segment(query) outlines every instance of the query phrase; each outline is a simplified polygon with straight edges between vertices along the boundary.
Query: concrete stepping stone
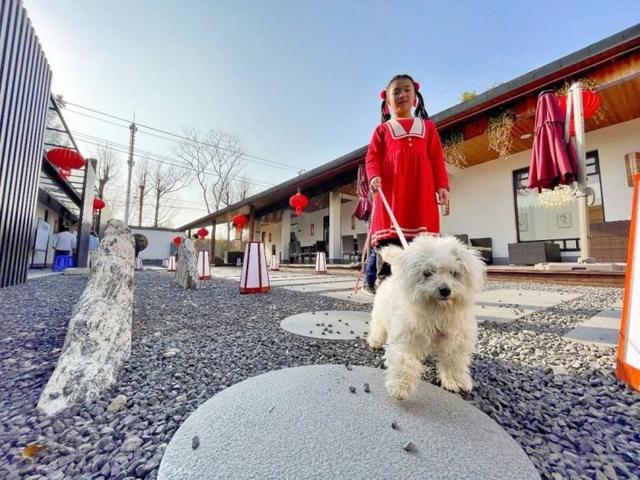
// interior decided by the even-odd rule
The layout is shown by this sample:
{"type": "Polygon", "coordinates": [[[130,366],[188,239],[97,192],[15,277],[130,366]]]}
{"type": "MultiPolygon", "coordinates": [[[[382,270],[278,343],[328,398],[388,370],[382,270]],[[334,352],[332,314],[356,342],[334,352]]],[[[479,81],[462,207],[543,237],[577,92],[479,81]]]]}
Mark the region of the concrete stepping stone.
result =
{"type": "Polygon", "coordinates": [[[340,281],[330,282],[319,284],[303,285],[299,285],[282,287],[292,291],[305,292],[318,292],[327,291],[346,290],[353,289],[355,285],[355,279],[347,281],[340,281]]]}
{"type": "Polygon", "coordinates": [[[621,306],[613,306],[603,310],[596,315],[590,318],[563,336],[564,339],[581,343],[591,343],[606,346],[616,347],[618,343],[621,316],[622,312],[621,306]]]}
{"type": "Polygon", "coordinates": [[[365,304],[372,304],[374,300],[375,296],[365,294],[359,291],[358,292],[354,292],[352,287],[350,290],[332,292],[322,293],[321,295],[328,297],[360,303],[365,304]]]}
{"type": "Polygon", "coordinates": [[[515,441],[492,419],[459,397],[422,381],[414,398],[400,402],[391,398],[384,388],[384,370],[353,366],[349,371],[344,365],[315,365],[274,371],[245,380],[219,393],[199,407],[181,426],[171,440],[162,459],[158,475],[159,480],[207,480],[215,478],[303,478],[348,479],[374,478],[401,479],[405,478],[523,480],[540,478],[529,458],[515,441]],[[369,384],[369,393],[365,392],[365,383],[369,384]]]}
{"type": "Polygon", "coordinates": [[[281,328],[287,331],[298,335],[315,338],[334,340],[343,340],[366,339],[369,330],[370,312],[344,311],[317,311],[315,312],[307,312],[288,317],[281,321],[281,328]]]}

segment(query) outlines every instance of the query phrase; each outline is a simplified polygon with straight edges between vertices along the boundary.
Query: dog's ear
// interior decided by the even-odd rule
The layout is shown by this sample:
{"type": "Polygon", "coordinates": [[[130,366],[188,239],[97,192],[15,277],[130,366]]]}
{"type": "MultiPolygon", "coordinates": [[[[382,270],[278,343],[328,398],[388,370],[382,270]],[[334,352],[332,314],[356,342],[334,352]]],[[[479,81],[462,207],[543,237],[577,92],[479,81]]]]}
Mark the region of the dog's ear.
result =
{"type": "Polygon", "coordinates": [[[388,263],[389,265],[394,266],[398,265],[402,256],[404,252],[403,248],[399,246],[395,245],[388,245],[380,249],[378,253],[384,262],[388,263]]]}
{"type": "Polygon", "coordinates": [[[481,291],[486,277],[486,267],[480,255],[477,251],[471,249],[461,244],[456,250],[455,254],[459,263],[470,283],[471,288],[475,291],[481,291]]]}

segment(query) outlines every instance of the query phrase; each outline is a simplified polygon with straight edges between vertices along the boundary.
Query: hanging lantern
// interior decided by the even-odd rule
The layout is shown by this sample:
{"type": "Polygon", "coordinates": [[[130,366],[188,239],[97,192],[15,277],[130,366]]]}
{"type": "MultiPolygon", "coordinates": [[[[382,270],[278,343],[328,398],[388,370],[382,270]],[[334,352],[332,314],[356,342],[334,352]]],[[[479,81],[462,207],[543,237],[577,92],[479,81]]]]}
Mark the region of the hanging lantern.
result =
{"type": "Polygon", "coordinates": [[[204,228],[201,228],[196,232],[200,239],[204,239],[208,234],[209,233],[207,229],[203,227],[204,228]]]}
{"type": "Polygon", "coordinates": [[[233,224],[236,228],[238,232],[240,232],[248,222],[248,218],[244,215],[242,214],[238,214],[233,217],[232,222],[233,224]]]}
{"type": "Polygon", "coordinates": [[[87,163],[79,152],[66,148],[55,148],[47,151],[47,159],[54,165],[63,169],[80,169],[87,163]]]}
{"type": "Polygon", "coordinates": [[[71,170],[66,168],[61,168],[59,171],[59,176],[63,179],[67,181],[71,173],[71,170]]]}
{"type": "Polygon", "coordinates": [[[93,214],[96,215],[102,209],[106,206],[105,201],[100,198],[95,197],[93,201],[93,214]]]}
{"type": "Polygon", "coordinates": [[[181,236],[177,236],[173,238],[172,242],[178,247],[181,245],[182,241],[182,240],[181,236]]]}
{"type": "MultiPolygon", "coordinates": [[[[583,116],[585,120],[590,118],[599,110],[601,103],[599,93],[588,90],[582,90],[583,116]]],[[[567,95],[559,97],[558,101],[562,110],[566,115],[567,105],[567,95]]],[[[570,126],[570,131],[572,135],[575,134],[574,122],[572,115],[570,126]]]]}
{"type": "Polygon", "coordinates": [[[304,195],[300,193],[300,188],[297,193],[290,197],[289,202],[290,206],[295,209],[296,216],[299,216],[302,212],[309,204],[309,198],[304,195]]]}

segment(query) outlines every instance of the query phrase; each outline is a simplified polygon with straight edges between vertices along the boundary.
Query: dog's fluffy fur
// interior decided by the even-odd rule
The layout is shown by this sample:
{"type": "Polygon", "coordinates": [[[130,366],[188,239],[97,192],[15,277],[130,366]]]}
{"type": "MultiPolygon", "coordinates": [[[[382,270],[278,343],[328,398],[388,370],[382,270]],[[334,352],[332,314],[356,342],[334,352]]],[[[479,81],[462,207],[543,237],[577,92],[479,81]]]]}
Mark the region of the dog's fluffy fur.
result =
{"type": "Polygon", "coordinates": [[[382,259],[391,265],[392,275],[380,284],[374,302],[368,342],[372,348],[382,348],[386,342],[385,362],[387,367],[386,388],[391,395],[398,399],[405,399],[414,393],[424,370],[422,362],[427,355],[433,353],[437,358],[437,372],[443,388],[453,391],[470,391],[473,385],[469,367],[477,336],[477,322],[471,311],[476,293],[482,289],[486,268],[476,251],[469,249],[454,237],[419,236],[405,249],[392,245],[384,247],[379,251],[382,259]]]}

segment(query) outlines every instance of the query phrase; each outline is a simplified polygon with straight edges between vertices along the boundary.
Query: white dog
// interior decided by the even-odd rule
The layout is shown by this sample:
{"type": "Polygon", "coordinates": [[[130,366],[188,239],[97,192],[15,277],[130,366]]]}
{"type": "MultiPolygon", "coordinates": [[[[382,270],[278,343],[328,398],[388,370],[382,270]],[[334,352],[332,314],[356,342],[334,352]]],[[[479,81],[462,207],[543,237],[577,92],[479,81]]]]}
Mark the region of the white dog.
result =
{"type": "Polygon", "coordinates": [[[391,265],[392,275],[381,284],[377,291],[373,307],[368,343],[373,348],[381,348],[386,344],[385,361],[387,368],[386,389],[396,399],[404,399],[413,394],[424,370],[422,360],[431,352],[437,355],[437,371],[443,388],[452,391],[470,391],[473,385],[469,367],[477,336],[477,322],[471,311],[476,293],[482,289],[486,268],[476,251],[469,249],[454,237],[418,236],[404,249],[394,245],[383,247],[380,252],[382,259],[391,265]]]}

